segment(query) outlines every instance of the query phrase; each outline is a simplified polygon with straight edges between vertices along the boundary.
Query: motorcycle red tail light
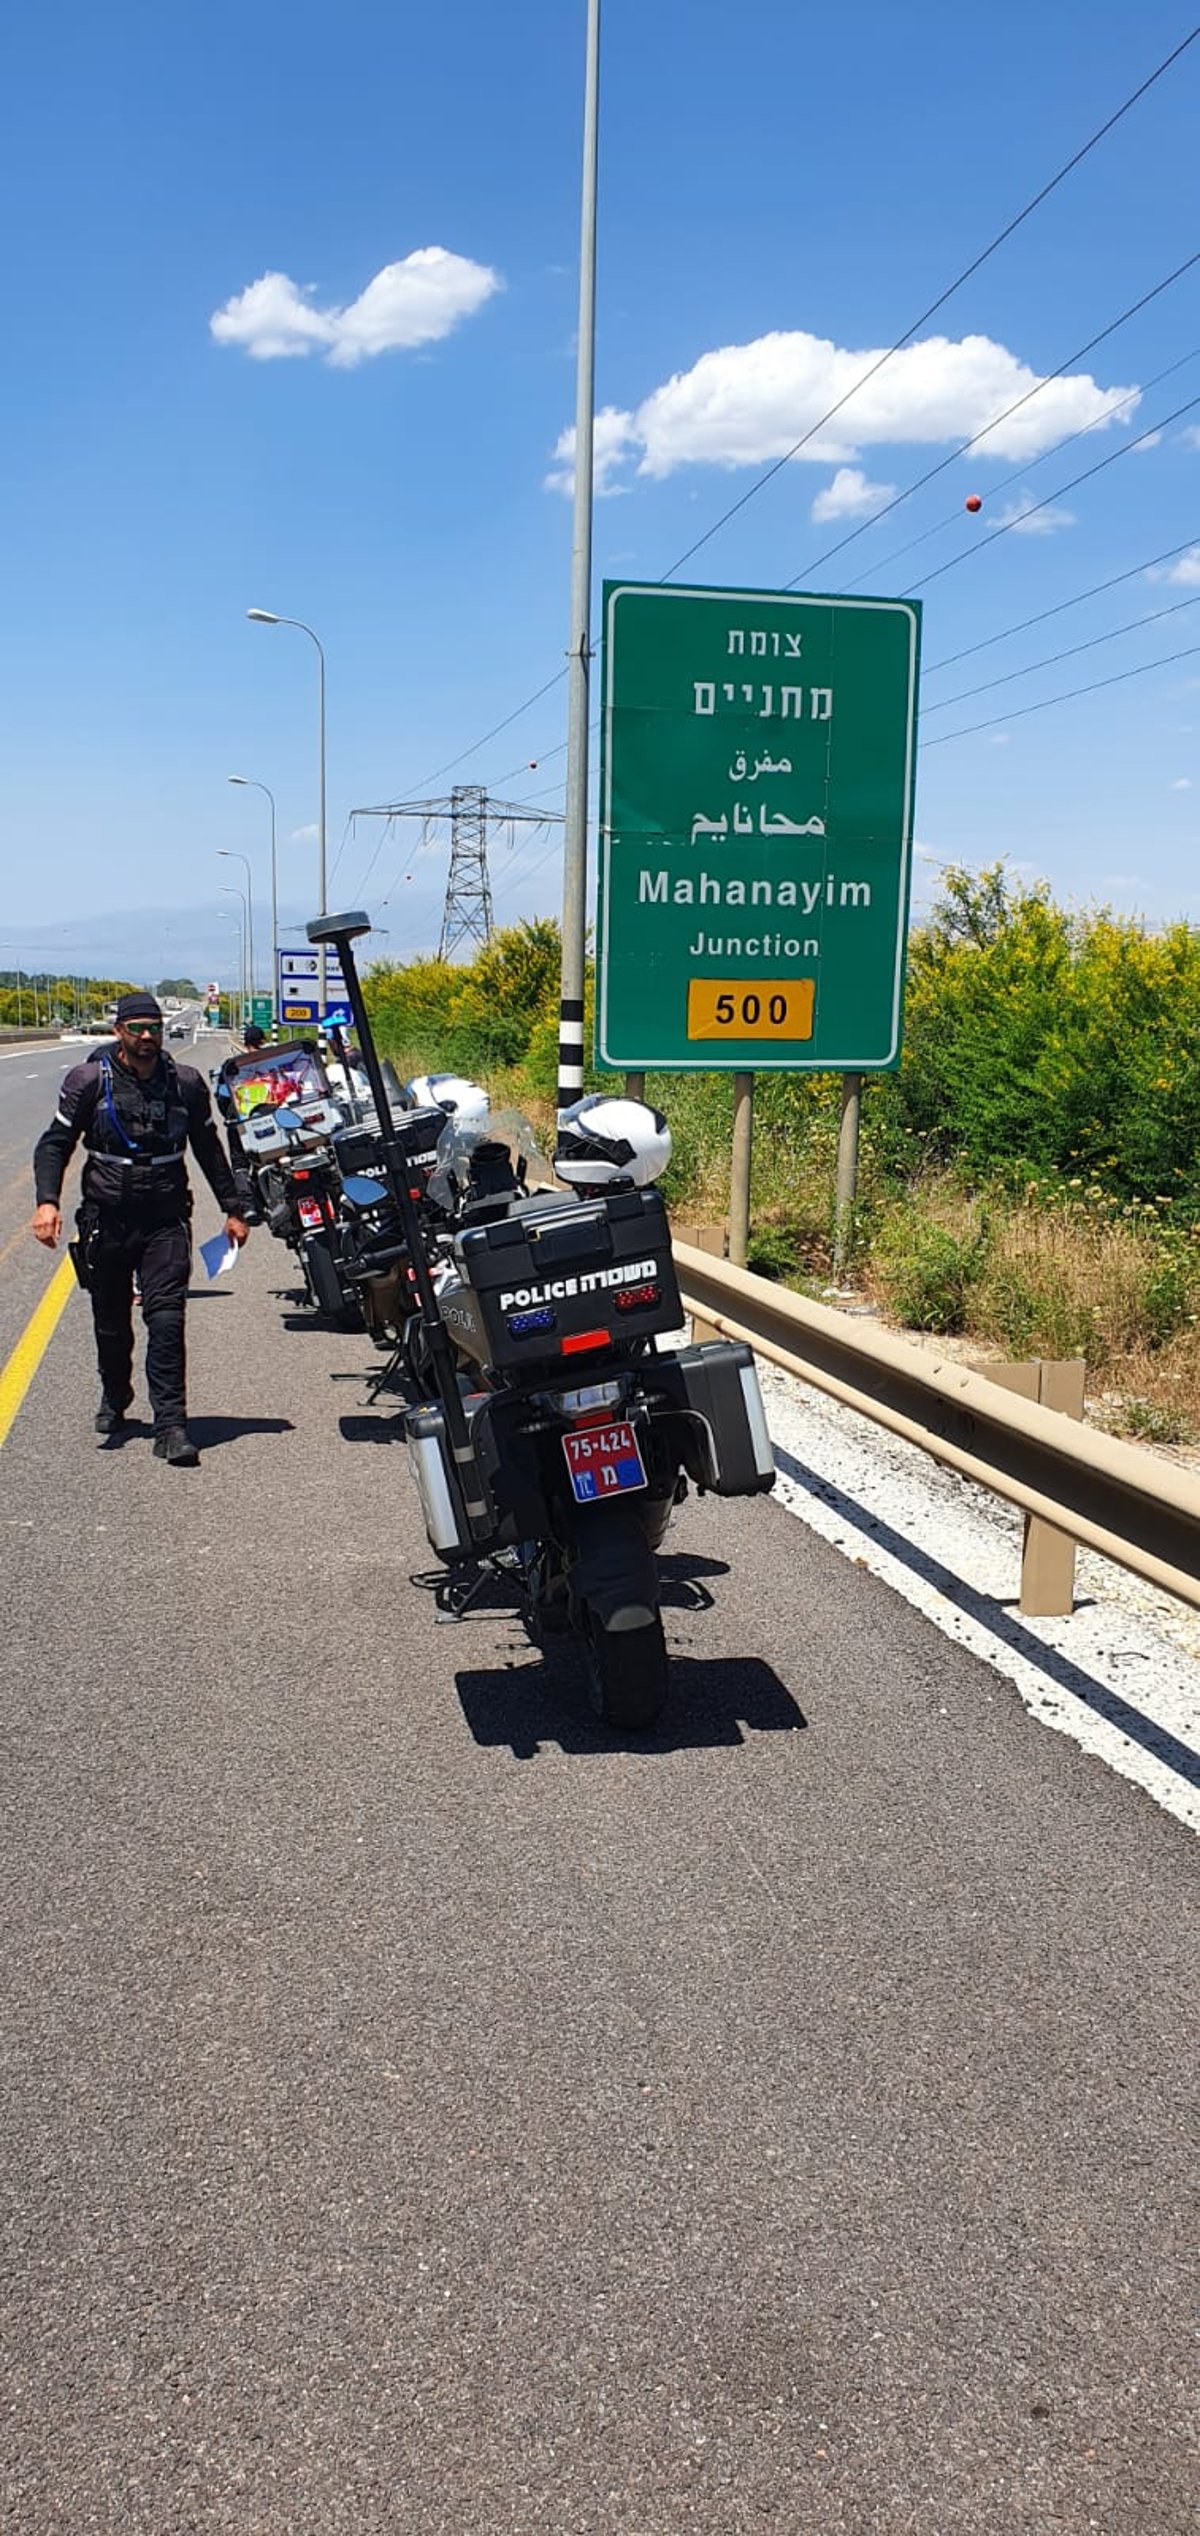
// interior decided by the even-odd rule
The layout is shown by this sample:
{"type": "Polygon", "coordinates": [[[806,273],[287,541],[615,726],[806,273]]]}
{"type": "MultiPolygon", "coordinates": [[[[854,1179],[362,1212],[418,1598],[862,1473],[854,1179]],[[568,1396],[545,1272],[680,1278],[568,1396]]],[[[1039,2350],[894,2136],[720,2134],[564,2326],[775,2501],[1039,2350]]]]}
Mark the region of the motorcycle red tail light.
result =
{"type": "Polygon", "coordinates": [[[607,1346],[609,1342],[609,1333],[605,1328],[588,1332],[576,1333],[563,1338],[561,1342],[561,1352],[565,1355],[571,1355],[607,1346]]]}
{"type": "Polygon", "coordinates": [[[657,1306],[662,1298],[662,1287],[656,1283],[645,1283],[618,1292],[615,1297],[616,1308],[618,1312],[628,1313],[657,1306]]]}

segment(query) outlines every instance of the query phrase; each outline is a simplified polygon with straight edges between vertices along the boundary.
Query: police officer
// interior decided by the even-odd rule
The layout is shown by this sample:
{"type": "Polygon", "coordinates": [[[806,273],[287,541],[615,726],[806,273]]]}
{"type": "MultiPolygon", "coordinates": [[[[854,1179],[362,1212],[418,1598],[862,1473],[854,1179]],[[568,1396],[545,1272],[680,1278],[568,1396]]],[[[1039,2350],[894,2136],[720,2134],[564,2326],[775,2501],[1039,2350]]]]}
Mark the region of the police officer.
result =
{"type": "Polygon", "coordinates": [[[190,1223],[192,1201],[184,1159],[188,1143],[227,1218],[226,1233],[240,1247],[249,1235],[213,1119],[207,1087],[199,1073],[164,1054],[162,1009],[148,992],[123,996],[116,1006],[115,1047],[66,1073],[55,1118],[37,1143],[34,1160],[37,1205],[31,1228],[41,1243],[54,1249],[63,1229],[59,1201],[67,1163],[81,1136],[85,1146],[77,1257],[91,1295],[102,1391],[95,1429],[106,1438],[120,1433],[132,1395],[132,1297],[135,1272],[147,1331],[146,1374],[154,1421],[154,1453],[175,1466],[194,1466],[200,1457],[186,1426],[184,1315],[191,1256],[190,1223]]]}

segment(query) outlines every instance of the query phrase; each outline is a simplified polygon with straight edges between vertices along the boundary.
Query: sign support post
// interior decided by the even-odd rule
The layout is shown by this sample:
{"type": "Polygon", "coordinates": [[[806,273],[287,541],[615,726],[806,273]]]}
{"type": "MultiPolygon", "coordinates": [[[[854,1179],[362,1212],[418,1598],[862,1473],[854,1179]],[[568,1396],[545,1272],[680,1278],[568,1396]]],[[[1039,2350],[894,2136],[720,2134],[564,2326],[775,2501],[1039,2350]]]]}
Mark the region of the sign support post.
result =
{"type": "Polygon", "coordinates": [[[734,1103],[730,1197],[729,1257],[731,1265],[746,1266],[749,1236],[753,1119],[754,1073],[740,1069],[734,1073],[734,1103]]]}
{"type": "Polygon", "coordinates": [[[857,1198],[862,1079],[861,1072],[847,1072],[842,1076],[841,1107],[837,1152],[833,1270],[836,1278],[842,1275],[852,1243],[854,1210],[857,1198]]]}

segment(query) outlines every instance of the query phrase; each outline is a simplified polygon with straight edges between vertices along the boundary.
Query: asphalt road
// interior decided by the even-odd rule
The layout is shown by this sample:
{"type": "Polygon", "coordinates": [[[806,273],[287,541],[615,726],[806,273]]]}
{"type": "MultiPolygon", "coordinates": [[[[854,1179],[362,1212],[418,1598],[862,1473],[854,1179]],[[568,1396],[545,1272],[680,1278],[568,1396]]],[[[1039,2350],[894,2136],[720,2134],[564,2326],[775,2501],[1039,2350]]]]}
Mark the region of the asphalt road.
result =
{"type": "MultiPolygon", "coordinates": [[[[666,1565],[677,1682],[663,1740],[619,1750],[596,1731],[570,1660],[546,1669],[501,1607],[448,1627],[410,1575],[430,1568],[389,1404],[366,1405],[367,1342],[322,1331],[288,1305],[288,1256],[264,1234],[189,1314],[197,1473],[154,1463],[146,1430],[98,1450],[87,1307],[73,1297],[0,1457],[11,1615],[4,1648],[0,2001],[0,2525],[7,2536],[230,2531],[230,2536],[768,2536],[1190,2536],[1195,2524],[1195,1883],[1188,1835],[1134,1788],[1031,1720],[1007,1685],[773,1503],[685,1508],[666,1565]]],[[[49,1273],[19,1228],[30,1204],[22,1158],[52,1103],[58,1059],[0,1060],[0,1354],[7,1355],[49,1273]]]]}

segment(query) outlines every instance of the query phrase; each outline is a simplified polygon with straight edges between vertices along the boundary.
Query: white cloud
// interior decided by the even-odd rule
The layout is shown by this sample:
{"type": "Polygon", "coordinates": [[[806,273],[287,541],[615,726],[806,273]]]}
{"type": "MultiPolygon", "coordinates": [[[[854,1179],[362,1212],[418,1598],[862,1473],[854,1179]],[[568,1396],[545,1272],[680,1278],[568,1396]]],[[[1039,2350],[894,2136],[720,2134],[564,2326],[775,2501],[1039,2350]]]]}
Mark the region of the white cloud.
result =
{"type": "Polygon", "coordinates": [[[1050,535],[1058,529],[1074,524],[1076,514],[1048,503],[1038,507],[1036,496],[1024,490],[1011,500],[997,516],[995,525],[1000,528],[1010,528],[1020,534],[1050,535]]]}
{"type": "Polygon", "coordinates": [[[896,489],[894,485],[870,482],[859,468],[840,467],[830,483],[816,496],[811,509],[811,519],[816,523],[873,514],[890,500],[896,489]]]}
{"type": "MultiPolygon", "coordinates": [[[[593,429],[593,486],[598,497],[626,489],[610,480],[616,468],[637,442],[630,428],[630,417],[609,406],[595,414],[593,429]]],[[[552,454],[558,463],[544,478],[545,489],[556,490],[570,496],[574,493],[575,428],[571,426],[561,434],[552,454]]]]}
{"type": "Polygon", "coordinates": [[[1178,436],[1181,445],[1190,449],[1200,450],[1200,426],[1188,426],[1183,429],[1178,436]]]}
{"type": "Polygon", "coordinates": [[[291,832],[290,843],[306,843],[316,841],[319,832],[316,824],[312,823],[300,827],[291,832]]]}
{"type": "Polygon", "coordinates": [[[1183,791],[1192,789],[1192,779],[1184,777],[1185,778],[1174,779],[1171,788],[1176,791],[1183,791]]]}
{"type": "Polygon", "coordinates": [[[629,412],[607,411],[608,424],[643,477],[662,478],[687,463],[737,468],[781,458],[848,391],[865,382],[850,404],[798,454],[808,462],[847,465],[869,445],[953,443],[981,432],[980,453],[999,458],[1031,459],[1071,431],[1104,427],[1121,407],[1126,420],[1140,401],[1137,389],[1100,387],[1087,373],[1047,381],[1020,411],[989,429],[992,420],[1039,383],[1039,374],[983,334],[953,340],[938,336],[904,349],[868,378],[881,356],[878,351],[850,351],[803,331],[779,332],[703,354],[689,371],[675,375],[629,412]]]}
{"type": "Polygon", "coordinates": [[[1151,568],[1147,575],[1148,579],[1187,587],[1200,586],[1200,543],[1191,547],[1171,565],[1151,568]]]}
{"type": "Polygon", "coordinates": [[[303,357],[316,350],[333,366],[351,367],[386,350],[416,347],[445,338],[463,318],[473,313],[503,285],[496,271],[436,246],[418,249],[401,261],[385,266],[347,307],[314,305],[315,286],[298,286],[285,274],[269,271],[220,308],[210,319],[210,332],[219,343],[233,345],[257,360],[303,357]]]}

